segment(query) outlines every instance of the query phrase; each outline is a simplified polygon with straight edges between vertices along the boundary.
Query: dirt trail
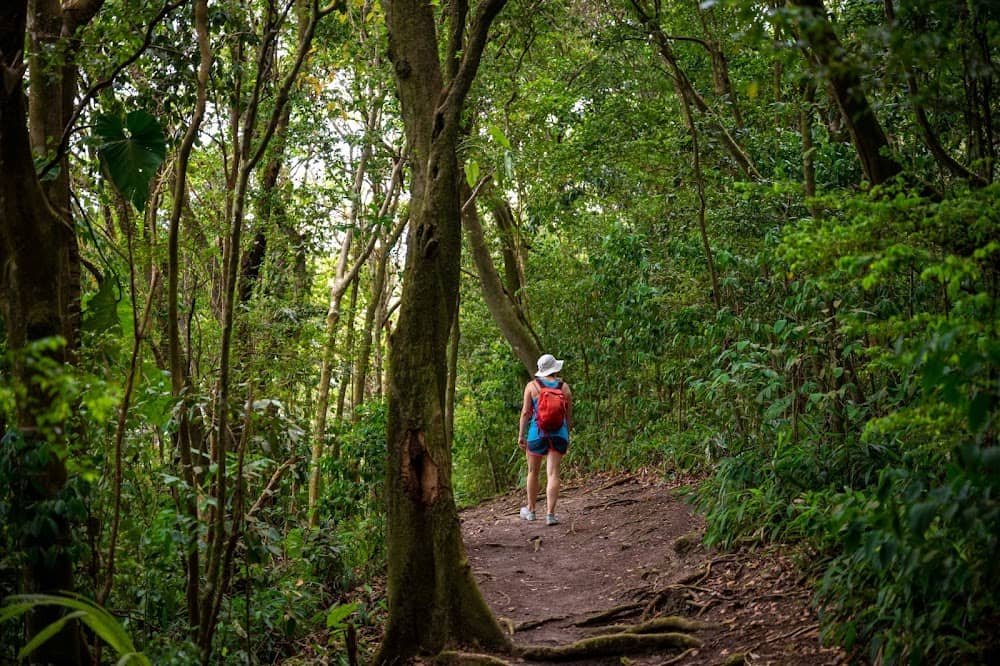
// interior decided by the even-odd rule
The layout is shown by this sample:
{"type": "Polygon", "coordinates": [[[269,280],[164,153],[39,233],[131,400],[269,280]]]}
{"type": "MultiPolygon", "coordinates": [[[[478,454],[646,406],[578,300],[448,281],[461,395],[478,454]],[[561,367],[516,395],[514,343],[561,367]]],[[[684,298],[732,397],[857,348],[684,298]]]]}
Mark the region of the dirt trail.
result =
{"type": "Polygon", "coordinates": [[[738,663],[763,664],[844,664],[849,660],[841,651],[820,647],[816,619],[808,604],[810,591],[791,561],[774,549],[722,554],[704,549],[699,543],[704,523],[674,491],[682,484],[668,484],[648,476],[595,477],[565,486],[557,509],[562,523],[548,528],[543,520],[527,522],[517,516],[524,495],[512,493],[460,513],[465,541],[474,573],[491,608],[513,634],[516,645],[565,645],[596,634],[602,624],[634,625],[656,617],[679,615],[708,625],[691,633],[704,643],[685,652],[683,648],[661,649],[653,654],[586,658],[564,663],[585,664],[711,664],[738,663]],[[619,609],[603,621],[578,626],[599,613],[619,609]]]}

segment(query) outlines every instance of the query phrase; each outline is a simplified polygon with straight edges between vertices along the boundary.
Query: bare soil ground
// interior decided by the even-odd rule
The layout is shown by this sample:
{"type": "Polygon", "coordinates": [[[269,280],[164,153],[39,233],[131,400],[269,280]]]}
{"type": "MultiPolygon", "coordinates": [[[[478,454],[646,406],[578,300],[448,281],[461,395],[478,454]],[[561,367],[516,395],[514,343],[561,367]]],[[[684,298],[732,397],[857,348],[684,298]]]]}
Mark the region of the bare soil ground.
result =
{"type": "MultiPolygon", "coordinates": [[[[562,524],[546,527],[544,519],[528,522],[519,518],[519,508],[524,502],[523,493],[511,493],[460,513],[469,559],[486,599],[518,645],[562,646],[587,638],[616,624],[619,632],[657,617],[676,616],[704,623],[689,633],[701,642],[700,648],[660,648],[648,653],[579,658],[566,664],[808,664],[812,666],[849,663],[846,653],[820,646],[817,619],[809,605],[810,587],[792,561],[777,548],[718,553],[701,546],[703,522],[675,492],[683,483],[667,483],[653,477],[627,475],[592,477],[565,485],[557,509],[562,524]]],[[[527,660],[502,659],[512,663],[537,663],[527,660]]]]}

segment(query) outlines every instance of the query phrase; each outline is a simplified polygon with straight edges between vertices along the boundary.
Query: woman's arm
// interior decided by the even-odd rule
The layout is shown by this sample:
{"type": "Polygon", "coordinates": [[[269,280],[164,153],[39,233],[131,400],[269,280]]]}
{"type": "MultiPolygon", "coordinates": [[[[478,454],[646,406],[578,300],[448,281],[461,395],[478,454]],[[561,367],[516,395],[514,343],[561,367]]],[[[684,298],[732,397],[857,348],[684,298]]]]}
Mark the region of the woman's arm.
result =
{"type": "Polygon", "coordinates": [[[521,448],[526,448],[526,439],[527,429],[533,410],[531,384],[530,382],[525,388],[523,397],[522,408],[519,421],[519,426],[518,443],[521,448]]]}
{"type": "Polygon", "coordinates": [[[566,416],[567,432],[571,428],[573,407],[573,399],[571,390],[568,384],[564,383],[562,388],[566,398],[566,416]]]}

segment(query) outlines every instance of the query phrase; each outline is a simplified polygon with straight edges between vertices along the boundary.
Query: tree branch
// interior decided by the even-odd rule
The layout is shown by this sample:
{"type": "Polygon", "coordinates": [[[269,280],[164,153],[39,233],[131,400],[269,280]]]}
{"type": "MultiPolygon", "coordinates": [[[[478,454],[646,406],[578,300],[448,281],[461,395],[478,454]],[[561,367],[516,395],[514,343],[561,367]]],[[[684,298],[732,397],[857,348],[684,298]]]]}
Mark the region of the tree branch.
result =
{"type": "Polygon", "coordinates": [[[446,53],[445,69],[446,83],[453,81],[459,71],[460,60],[458,55],[462,48],[462,43],[468,11],[468,0],[452,0],[451,6],[449,32],[449,41],[446,53]]]}
{"type": "Polygon", "coordinates": [[[508,0],[482,0],[469,28],[469,37],[458,70],[446,90],[446,95],[439,107],[438,111],[446,116],[456,116],[462,106],[474,80],[488,37],[490,25],[508,0]]]}

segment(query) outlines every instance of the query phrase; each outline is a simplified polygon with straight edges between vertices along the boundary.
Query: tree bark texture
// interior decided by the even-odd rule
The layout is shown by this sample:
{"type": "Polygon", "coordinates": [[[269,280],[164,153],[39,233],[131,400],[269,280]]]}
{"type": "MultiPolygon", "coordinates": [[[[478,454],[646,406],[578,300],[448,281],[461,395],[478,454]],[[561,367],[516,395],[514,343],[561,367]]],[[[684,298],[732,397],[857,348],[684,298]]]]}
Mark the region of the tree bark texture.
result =
{"type": "MultiPolygon", "coordinates": [[[[100,9],[105,0],[82,0],[64,5],[57,0],[29,0],[28,26],[29,100],[28,104],[30,144],[35,158],[47,158],[57,151],[66,128],[72,121],[78,81],[76,54],[80,47],[79,31],[90,22],[100,9]]],[[[57,245],[50,249],[59,256],[59,269],[63,274],[59,296],[65,314],[62,335],[66,338],[68,359],[72,361],[79,344],[81,313],[81,264],[79,247],[71,213],[71,196],[68,155],[63,153],[57,167],[41,185],[49,204],[64,223],[59,226],[57,245]]]]}
{"type": "Polygon", "coordinates": [[[451,443],[446,420],[448,342],[456,312],[460,270],[461,232],[460,174],[456,152],[461,111],[481,58],[490,25],[505,0],[483,0],[476,9],[466,32],[467,3],[454,1],[447,9],[450,29],[443,65],[439,58],[439,47],[433,7],[422,0],[383,0],[389,34],[389,49],[408,140],[412,149],[411,222],[398,323],[390,347],[386,485],[389,619],[377,663],[397,663],[417,654],[436,653],[449,644],[466,642],[505,648],[508,642],[478,589],[464,549],[451,484],[451,443]]]}

